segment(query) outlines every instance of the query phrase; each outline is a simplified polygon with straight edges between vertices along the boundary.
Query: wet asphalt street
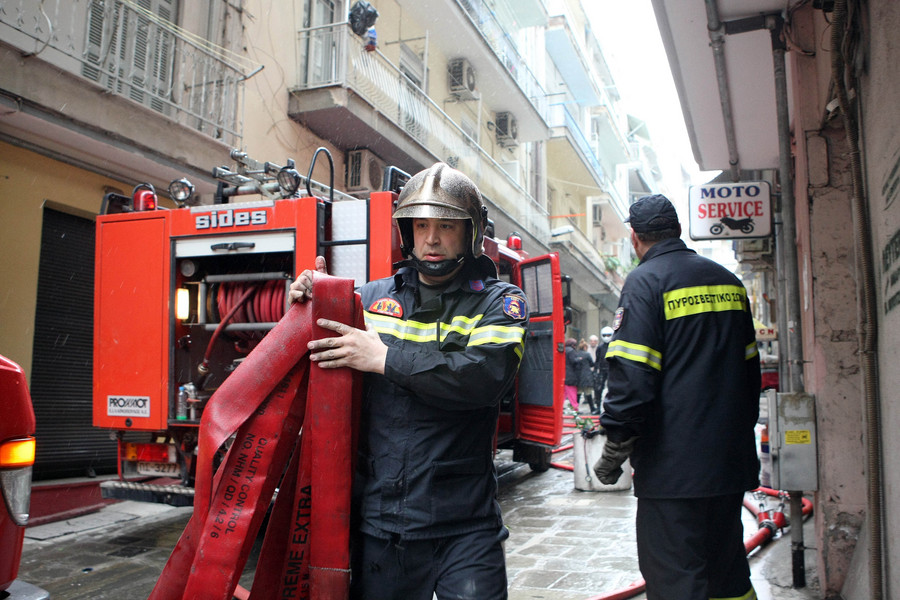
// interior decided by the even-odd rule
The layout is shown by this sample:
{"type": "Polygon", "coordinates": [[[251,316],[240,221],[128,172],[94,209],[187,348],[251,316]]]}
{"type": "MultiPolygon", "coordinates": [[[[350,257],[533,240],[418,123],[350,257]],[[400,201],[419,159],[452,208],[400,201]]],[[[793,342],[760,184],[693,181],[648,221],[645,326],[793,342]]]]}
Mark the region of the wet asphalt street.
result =
{"type": "MultiPolygon", "coordinates": [[[[637,565],[634,532],[635,501],[631,491],[587,492],[575,489],[573,472],[553,467],[545,473],[532,473],[527,466],[512,464],[504,450],[498,460],[501,484],[500,503],[511,534],[506,544],[510,600],[586,600],[620,591],[641,578],[637,565]]],[[[147,598],[189,517],[190,509],[123,501],[106,507],[97,513],[27,529],[19,578],[48,590],[51,598],[63,600],[135,600],[147,598]]],[[[807,589],[791,590],[789,542],[787,538],[775,541],[750,556],[759,600],[803,600],[816,598],[813,551],[807,551],[807,589]]],[[[250,589],[255,565],[254,553],[240,583],[250,589]]],[[[571,450],[555,455],[555,463],[571,465],[571,450]]],[[[744,524],[747,537],[756,532],[756,525],[751,519],[744,524]]],[[[806,523],[807,539],[813,539],[810,522],[806,523]]],[[[642,600],[644,594],[630,596],[642,600]]]]}

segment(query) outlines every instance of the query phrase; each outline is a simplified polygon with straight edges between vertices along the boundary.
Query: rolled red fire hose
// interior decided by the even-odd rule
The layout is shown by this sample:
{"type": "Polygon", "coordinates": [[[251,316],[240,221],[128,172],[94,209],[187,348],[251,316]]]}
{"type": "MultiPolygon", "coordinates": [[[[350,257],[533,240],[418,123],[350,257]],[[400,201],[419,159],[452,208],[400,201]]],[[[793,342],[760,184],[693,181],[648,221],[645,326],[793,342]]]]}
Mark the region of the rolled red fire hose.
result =
{"type": "Polygon", "coordinates": [[[314,325],[319,316],[363,328],[361,308],[351,280],[316,276],[316,298],[300,305],[296,303],[213,395],[203,413],[199,434],[194,512],[150,596],[150,600],[171,600],[185,598],[231,599],[277,485],[281,482],[250,597],[277,598],[341,599],[349,596],[349,543],[350,487],[360,387],[359,374],[348,369],[322,369],[309,363],[307,343],[312,339],[335,334],[314,325]],[[235,436],[220,469],[212,473],[213,457],[231,436],[235,436]]]}

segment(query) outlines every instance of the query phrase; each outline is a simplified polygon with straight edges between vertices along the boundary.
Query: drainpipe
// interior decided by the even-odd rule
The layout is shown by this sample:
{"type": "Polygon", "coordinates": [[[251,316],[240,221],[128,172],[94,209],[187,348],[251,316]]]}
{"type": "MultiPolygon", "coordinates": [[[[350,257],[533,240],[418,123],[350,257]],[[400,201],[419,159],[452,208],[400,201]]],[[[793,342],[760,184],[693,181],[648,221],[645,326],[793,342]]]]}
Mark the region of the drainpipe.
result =
{"type": "MultiPolygon", "coordinates": [[[[801,333],[799,280],[796,243],[795,202],[791,167],[792,163],[785,61],[786,46],[783,37],[783,19],[779,16],[767,16],[765,25],[771,32],[775,85],[779,148],[779,176],[781,191],[781,207],[783,259],[785,270],[785,295],[788,349],[789,353],[788,372],[789,392],[800,392],[804,391],[802,343],[801,333]]],[[[793,586],[800,589],[806,586],[804,558],[804,542],[802,518],[796,520],[795,515],[802,515],[802,490],[790,490],[790,513],[794,522],[791,528],[791,545],[793,586]]]]}
{"type": "MultiPolygon", "coordinates": [[[[801,316],[796,239],[795,202],[793,186],[791,145],[785,60],[786,46],[783,36],[783,19],[778,15],[762,15],[721,23],[718,19],[716,0],[706,0],[709,34],[715,29],[718,33],[717,37],[764,29],[770,30],[772,47],[778,133],[779,161],[780,203],[775,212],[776,230],[776,252],[778,252],[779,281],[783,281],[779,295],[779,338],[786,342],[786,348],[781,348],[780,354],[787,357],[783,364],[787,369],[787,392],[795,393],[804,391],[801,316]]],[[[791,527],[793,588],[806,587],[802,517],[791,527]]],[[[718,49],[713,45],[720,90],[727,89],[727,82],[719,71],[720,61],[724,71],[724,56],[720,43],[718,49]]],[[[790,489],[791,515],[801,515],[803,491],[790,489]]],[[[726,136],[729,129],[733,137],[733,124],[728,100],[729,111],[726,115],[726,136]]],[[[736,162],[732,162],[733,169],[738,166],[736,162]]],[[[733,151],[729,140],[729,153],[733,151]]],[[[722,100],[723,108],[728,98],[722,100]]],[[[737,159],[736,149],[732,158],[737,159]]]]}
{"type": "Polygon", "coordinates": [[[848,97],[845,79],[845,64],[843,52],[843,40],[847,25],[847,0],[836,0],[833,8],[831,46],[832,78],[843,119],[851,164],[852,202],[855,247],[860,275],[858,291],[862,313],[859,318],[860,356],[864,389],[866,441],[867,517],[869,544],[869,564],[870,592],[872,600],[880,600],[884,597],[882,520],[883,516],[883,495],[880,403],[878,387],[877,354],[877,308],[874,267],[867,202],[863,189],[862,170],[859,143],[859,130],[855,112],[848,97]]]}
{"type": "Polygon", "coordinates": [[[715,68],[728,152],[731,177],[734,182],[740,181],[740,163],[737,148],[733,114],[724,53],[724,43],[725,29],[719,18],[716,0],[706,0],[707,25],[713,56],[715,68]]]}

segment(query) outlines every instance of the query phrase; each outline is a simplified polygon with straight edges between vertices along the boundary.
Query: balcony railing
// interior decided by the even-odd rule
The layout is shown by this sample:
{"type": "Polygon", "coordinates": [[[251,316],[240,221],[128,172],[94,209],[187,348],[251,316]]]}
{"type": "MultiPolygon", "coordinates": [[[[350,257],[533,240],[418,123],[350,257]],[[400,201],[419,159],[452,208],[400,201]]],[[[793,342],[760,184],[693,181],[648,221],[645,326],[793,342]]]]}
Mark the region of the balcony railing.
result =
{"type": "Polygon", "coordinates": [[[366,100],[378,112],[408,134],[433,155],[464,172],[475,181],[484,196],[519,223],[523,228],[543,240],[549,239],[549,219],[547,210],[538,204],[495,160],[470,137],[434,102],[379,51],[366,51],[360,38],[352,34],[347,22],[298,31],[298,62],[300,70],[296,90],[335,86],[347,87],[366,100]]]}
{"type": "Polygon", "coordinates": [[[132,100],[233,147],[239,147],[242,135],[239,109],[242,98],[244,80],[253,69],[243,58],[183,30],[169,21],[164,11],[152,12],[129,0],[20,0],[0,4],[0,38],[28,55],[36,56],[64,70],[97,83],[116,95],[132,100]]]}
{"type": "Polygon", "coordinates": [[[575,144],[583,155],[594,172],[595,177],[608,186],[609,182],[593,148],[584,133],[577,121],[564,104],[555,104],[551,106],[551,118],[550,123],[552,127],[564,127],[568,129],[575,144]]]}
{"type": "Polygon", "coordinates": [[[628,203],[625,199],[615,180],[609,176],[602,166],[593,145],[587,138],[584,132],[570,111],[562,104],[553,104],[550,112],[551,116],[550,123],[551,127],[564,127],[570,132],[572,140],[580,150],[597,177],[601,182],[599,189],[603,190],[609,197],[618,215],[628,215],[628,203]]]}
{"type": "Polygon", "coordinates": [[[511,39],[505,28],[501,25],[493,9],[483,0],[457,0],[458,4],[469,16],[485,40],[539,114],[546,121],[548,117],[549,102],[545,91],[524,60],[519,53],[516,45],[511,39]]]}

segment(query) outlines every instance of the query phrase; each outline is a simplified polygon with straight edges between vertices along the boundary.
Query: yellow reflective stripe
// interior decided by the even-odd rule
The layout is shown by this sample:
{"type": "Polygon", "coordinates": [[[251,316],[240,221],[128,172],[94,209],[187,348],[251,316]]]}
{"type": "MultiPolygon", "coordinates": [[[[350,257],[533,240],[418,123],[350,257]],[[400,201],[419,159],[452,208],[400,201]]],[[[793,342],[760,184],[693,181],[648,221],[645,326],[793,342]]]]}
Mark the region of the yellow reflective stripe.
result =
{"type": "Polygon", "coordinates": [[[710,600],[757,600],[757,595],[752,587],[751,587],[749,591],[741,596],[731,597],[710,597],[710,600]]]}
{"type": "Polygon", "coordinates": [[[661,353],[647,346],[627,342],[620,340],[614,340],[609,345],[605,358],[617,357],[632,361],[646,364],[655,369],[661,370],[661,365],[662,357],[661,353]]]}
{"type": "Polygon", "coordinates": [[[471,318],[463,316],[455,316],[450,323],[441,323],[441,340],[445,339],[448,334],[454,331],[464,336],[471,335],[471,334],[484,315],[480,314],[471,318]]]}
{"type": "MultiPolygon", "coordinates": [[[[426,323],[410,320],[405,320],[369,312],[364,312],[366,322],[370,324],[380,333],[391,335],[400,339],[412,341],[431,341],[437,339],[437,323],[426,323]]],[[[483,315],[472,317],[457,316],[449,323],[441,323],[441,332],[440,339],[444,340],[452,331],[464,336],[469,336],[476,328],[483,315]]]]}
{"type": "Polygon", "coordinates": [[[390,335],[399,339],[421,342],[432,341],[437,339],[437,329],[434,323],[429,324],[413,321],[403,321],[392,317],[366,312],[363,313],[367,324],[371,325],[378,333],[383,334],[390,335]]]}
{"type": "Polygon", "coordinates": [[[669,320],[695,314],[710,312],[733,311],[743,311],[746,307],[746,290],[740,286],[732,285],[716,285],[712,286],[695,286],[672,290],[663,294],[666,320],[669,320]]]}
{"type": "MultiPolygon", "coordinates": [[[[449,323],[440,323],[440,340],[443,341],[452,331],[468,339],[468,346],[480,345],[492,343],[501,344],[515,343],[520,347],[524,345],[524,327],[518,326],[504,326],[498,325],[477,327],[483,315],[472,317],[457,316],[449,323]]],[[[389,335],[406,341],[421,342],[433,341],[437,339],[437,324],[412,321],[405,321],[389,316],[372,313],[365,311],[364,316],[367,324],[371,325],[378,333],[389,335]]]]}
{"type": "Polygon", "coordinates": [[[514,327],[495,325],[475,328],[470,335],[468,343],[469,346],[480,345],[490,343],[494,343],[503,344],[512,342],[521,343],[524,337],[525,332],[523,327],[513,326],[514,327]]]}
{"type": "Polygon", "coordinates": [[[469,338],[467,345],[474,346],[488,344],[499,344],[503,345],[512,343],[515,344],[514,350],[521,361],[524,351],[524,337],[525,331],[524,327],[516,326],[505,326],[495,325],[476,328],[469,338]]]}
{"type": "Polygon", "coordinates": [[[753,358],[758,355],[758,347],[755,341],[745,346],[745,359],[749,360],[753,358]]]}

